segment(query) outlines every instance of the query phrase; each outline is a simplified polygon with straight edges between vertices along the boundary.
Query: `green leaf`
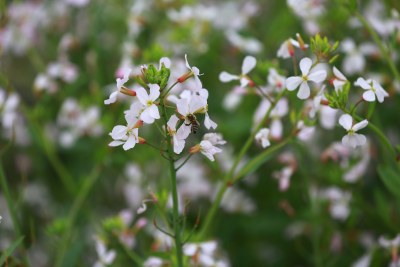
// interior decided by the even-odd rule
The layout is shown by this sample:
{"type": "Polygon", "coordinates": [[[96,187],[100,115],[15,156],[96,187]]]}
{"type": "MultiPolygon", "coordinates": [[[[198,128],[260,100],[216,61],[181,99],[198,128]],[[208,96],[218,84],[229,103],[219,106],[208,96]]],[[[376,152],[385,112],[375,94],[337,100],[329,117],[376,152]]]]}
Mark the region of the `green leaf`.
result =
{"type": "Polygon", "coordinates": [[[4,266],[3,265],[7,259],[14,251],[22,242],[24,238],[23,236],[22,236],[12,243],[10,247],[6,250],[0,258],[0,266],[4,266]]]}
{"type": "Polygon", "coordinates": [[[392,194],[400,198],[400,174],[391,168],[390,166],[380,165],[378,168],[378,172],[380,177],[387,188],[392,194]]]}

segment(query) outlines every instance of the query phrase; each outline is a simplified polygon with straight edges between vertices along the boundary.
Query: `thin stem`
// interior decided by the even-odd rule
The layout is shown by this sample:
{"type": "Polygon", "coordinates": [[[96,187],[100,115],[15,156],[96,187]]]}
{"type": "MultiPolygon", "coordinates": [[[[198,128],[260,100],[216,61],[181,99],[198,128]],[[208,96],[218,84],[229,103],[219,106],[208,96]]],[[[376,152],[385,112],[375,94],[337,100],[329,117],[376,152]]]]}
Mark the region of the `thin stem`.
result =
{"type": "Polygon", "coordinates": [[[162,94],[160,98],[160,99],[164,99],[168,94],[179,82],[180,81],[177,81],[171,85],[165,92],[165,93],[162,94]]]}
{"type": "Polygon", "coordinates": [[[68,219],[66,229],[64,234],[61,240],[60,248],[57,254],[56,262],[56,266],[62,266],[64,258],[68,248],[73,232],[75,221],[78,215],[81,208],[85,202],[93,186],[99,177],[100,171],[100,167],[96,166],[93,170],[89,176],[85,179],[84,184],[80,187],[81,189],[78,194],[74,202],[68,215],[68,219]]]}
{"type": "Polygon", "coordinates": [[[260,130],[263,125],[265,121],[270,115],[270,114],[278,102],[283,96],[286,90],[283,90],[276,98],[271,104],[267,112],[263,118],[253,131],[245,143],[235,160],[232,166],[226,175],[224,176],[223,183],[218,191],[216,196],[212,204],[210,211],[208,212],[200,232],[198,236],[201,238],[206,234],[214,218],[222,200],[224,194],[228,187],[232,185],[233,180],[233,176],[237,167],[241,160],[252,144],[256,134],[260,130]]]}
{"type": "MultiPolygon", "coordinates": [[[[7,204],[9,210],[15,233],[18,238],[22,237],[22,232],[20,226],[20,225],[15,207],[15,203],[16,203],[12,198],[9,189],[8,183],[4,173],[3,167],[0,158],[0,182],[3,193],[6,200],[7,204]]],[[[29,260],[26,254],[26,252],[24,248],[23,249],[23,253],[24,255],[23,260],[26,266],[30,266],[29,260]]]]}
{"type": "Polygon", "coordinates": [[[165,150],[160,147],[155,146],[157,145],[152,144],[147,141],[146,140],[145,144],[161,152],[167,152],[165,150]]]}
{"type": "Polygon", "coordinates": [[[378,46],[383,56],[390,68],[397,81],[400,81],[400,75],[393,61],[390,57],[389,53],[387,49],[383,43],[381,39],[365,18],[357,11],[356,13],[355,11],[355,15],[360,21],[370,34],[372,37],[374,41],[378,46]]]}
{"type": "Polygon", "coordinates": [[[190,153],[182,163],[183,164],[181,164],[177,167],[175,169],[177,173],[179,169],[182,168],[191,157],[193,154],[190,153]]]}
{"type": "Polygon", "coordinates": [[[267,94],[263,92],[261,87],[258,85],[254,85],[254,87],[258,90],[260,94],[264,97],[270,102],[272,103],[273,101],[267,94]]]}
{"type": "Polygon", "coordinates": [[[361,97],[360,99],[353,107],[350,111],[350,113],[352,116],[355,111],[358,105],[364,101],[363,97],[362,99],[361,97]]]}
{"type": "Polygon", "coordinates": [[[167,118],[166,108],[162,100],[161,107],[162,105],[162,116],[164,121],[165,129],[165,136],[167,140],[167,150],[169,158],[170,177],[171,181],[171,188],[173,204],[173,224],[175,244],[176,249],[177,267],[183,267],[183,258],[181,236],[181,228],[179,220],[179,204],[177,188],[177,182],[175,166],[174,161],[174,154],[171,139],[172,138],[168,135],[167,118]]]}

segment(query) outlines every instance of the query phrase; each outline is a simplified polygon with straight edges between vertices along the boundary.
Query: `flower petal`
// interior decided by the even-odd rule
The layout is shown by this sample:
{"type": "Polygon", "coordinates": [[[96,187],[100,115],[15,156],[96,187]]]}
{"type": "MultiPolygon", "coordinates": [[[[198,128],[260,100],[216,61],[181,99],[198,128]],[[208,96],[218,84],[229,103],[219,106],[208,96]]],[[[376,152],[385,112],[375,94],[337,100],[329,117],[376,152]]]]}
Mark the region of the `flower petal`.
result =
{"type": "Polygon", "coordinates": [[[162,57],[159,62],[159,69],[161,69],[163,63],[166,68],[170,68],[171,64],[171,62],[169,58],[167,57],[162,57]]]}
{"type": "Polygon", "coordinates": [[[368,119],[367,121],[366,119],[362,121],[355,124],[352,128],[354,131],[357,131],[361,129],[366,127],[368,124],[368,119]]]}
{"type": "Polygon", "coordinates": [[[306,57],[302,59],[299,64],[300,68],[302,72],[302,75],[308,75],[309,72],[312,65],[312,60],[309,58],[306,57]]]}
{"type": "Polygon", "coordinates": [[[248,74],[256,65],[256,59],[252,56],[246,56],[244,59],[242,66],[242,74],[248,74]]]}
{"type": "Polygon", "coordinates": [[[334,65],[333,70],[334,75],[340,80],[345,81],[347,80],[347,79],[341,71],[339,71],[334,65]]]}
{"type": "Polygon", "coordinates": [[[308,83],[304,81],[304,82],[301,83],[300,88],[297,94],[298,98],[301,99],[307,99],[310,95],[310,89],[308,83]]]}
{"type": "Polygon", "coordinates": [[[287,79],[286,80],[286,86],[289,91],[292,91],[296,89],[301,83],[303,81],[301,77],[293,76],[295,77],[290,77],[287,79]]]}
{"type": "Polygon", "coordinates": [[[125,151],[130,149],[134,147],[137,142],[136,136],[132,134],[132,135],[129,136],[128,139],[123,146],[123,148],[125,151]]]}
{"type": "Polygon", "coordinates": [[[320,83],[326,79],[327,73],[325,70],[319,70],[317,71],[313,71],[309,74],[308,79],[316,83],[320,83]]]}
{"type": "Polygon", "coordinates": [[[149,100],[149,95],[148,95],[146,90],[144,88],[140,87],[136,89],[136,95],[138,99],[142,105],[147,105],[147,101],[149,100]]]}
{"type": "Polygon", "coordinates": [[[229,82],[235,80],[239,80],[239,76],[231,74],[225,71],[224,71],[219,74],[219,80],[224,83],[229,82]]]}
{"type": "Polygon", "coordinates": [[[343,114],[339,119],[339,124],[347,131],[349,131],[351,129],[353,120],[351,116],[348,114],[343,114]]]}
{"type": "Polygon", "coordinates": [[[149,99],[152,101],[154,101],[159,97],[160,93],[160,88],[158,84],[149,84],[150,90],[149,99]]]}
{"type": "Polygon", "coordinates": [[[375,95],[375,93],[371,90],[367,90],[369,91],[365,91],[363,94],[363,99],[369,102],[374,102],[376,98],[375,95]]]}
{"type": "Polygon", "coordinates": [[[355,84],[360,87],[361,87],[365,90],[371,89],[371,85],[364,79],[365,78],[359,77],[356,82],[355,84]]]}
{"type": "Polygon", "coordinates": [[[156,105],[152,104],[154,105],[152,105],[149,107],[148,108],[150,116],[155,119],[160,119],[160,116],[159,111],[156,105]]]}

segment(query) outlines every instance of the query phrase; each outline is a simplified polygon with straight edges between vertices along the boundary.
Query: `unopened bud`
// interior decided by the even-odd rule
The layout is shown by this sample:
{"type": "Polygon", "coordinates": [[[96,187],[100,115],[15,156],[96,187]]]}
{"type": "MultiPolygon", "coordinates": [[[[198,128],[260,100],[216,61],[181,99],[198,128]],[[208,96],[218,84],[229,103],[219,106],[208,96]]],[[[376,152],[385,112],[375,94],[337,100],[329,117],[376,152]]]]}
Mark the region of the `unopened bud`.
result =
{"type": "Polygon", "coordinates": [[[142,120],[138,120],[134,126],[134,128],[139,128],[143,125],[143,121],[142,120]]]}
{"type": "Polygon", "coordinates": [[[320,102],[321,105],[329,106],[329,101],[325,99],[322,99],[320,102]]]}
{"type": "Polygon", "coordinates": [[[193,71],[192,73],[191,71],[183,75],[176,80],[180,83],[181,83],[185,82],[187,79],[193,76],[193,71]]]}
{"type": "Polygon", "coordinates": [[[286,41],[288,42],[288,50],[291,57],[293,57],[295,53],[295,50],[293,45],[291,41],[290,40],[286,41]]]}
{"type": "Polygon", "coordinates": [[[129,96],[136,96],[136,91],[128,89],[129,88],[124,87],[123,86],[120,90],[121,93],[129,96]]]}
{"type": "Polygon", "coordinates": [[[192,154],[198,153],[201,149],[201,148],[200,144],[198,144],[194,146],[189,149],[189,153],[192,154]]]}
{"type": "Polygon", "coordinates": [[[255,86],[255,82],[253,80],[249,79],[248,78],[249,83],[248,84],[249,87],[254,87],[255,86]]]}
{"type": "Polygon", "coordinates": [[[302,51],[303,49],[303,52],[307,48],[304,42],[304,41],[299,33],[297,33],[296,36],[299,43],[299,45],[302,51]]]}
{"type": "Polygon", "coordinates": [[[143,138],[141,137],[137,138],[139,139],[139,144],[145,144],[146,142],[147,141],[143,138]]]}

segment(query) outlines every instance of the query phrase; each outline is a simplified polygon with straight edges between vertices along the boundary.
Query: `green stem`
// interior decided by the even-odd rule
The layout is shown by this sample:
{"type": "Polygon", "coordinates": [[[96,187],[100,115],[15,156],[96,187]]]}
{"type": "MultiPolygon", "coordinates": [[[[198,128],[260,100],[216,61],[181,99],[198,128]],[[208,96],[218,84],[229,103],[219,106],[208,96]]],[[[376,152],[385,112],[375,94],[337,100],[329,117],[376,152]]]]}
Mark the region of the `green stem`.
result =
{"type": "MultiPolygon", "coordinates": [[[[395,159],[396,157],[396,152],[395,150],[388,139],[382,131],[372,123],[373,122],[368,121],[368,127],[375,133],[385,146],[386,147],[388,151],[390,151],[392,158],[395,159]]],[[[361,121],[364,119],[359,116],[354,114],[355,115],[353,115],[356,120],[361,121]]],[[[344,112],[349,113],[348,110],[343,110],[344,112]]]]}
{"type": "Polygon", "coordinates": [[[62,266],[64,258],[68,248],[73,232],[75,222],[81,208],[85,202],[93,186],[97,180],[99,176],[100,172],[100,167],[95,167],[87,179],[85,179],[84,184],[79,188],[81,188],[76,198],[68,215],[68,219],[66,229],[64,234],[61,240],[60,248],[57,254],[56,262],[56,266],[62,266]]]}
{"type": "Polygon", "coordinates": [[[177,167],[176,166],[176,171],[177,173],[179,169],[184,166],[189,159],[190,159],[193,154],[190,153],[182,163],[177,167]]]}
{"type": "MultiPolygon", "coordinates": [[[[3,193],[7,203],[14,229],[15,232],[17,237],[20,238],[22,237],[22,232],[15,207],[15,203],[16,203],[12,198],[9,189],[8,183],[4,173],[3,167],[0,158],[0,182],[3,193]]],[[[26,254],[25,249],[23,249],[24,255],[23,260],[26,266],[30,266],[29,260],[26,254]]]]}
{"type": "Polygon", "coordinates": [[[179,204],[177,188],[177,184],[176,171],[174,161],[174,157],[173,146],[171,141],[171,137],[168,135],[167,116],[166,108],[162,100],[161,102],[162,112],[162,116],[164,121],[165,129],[165,134],[167,141],[167,145],[168,157],[170,172],[171,185],[171,189],[173,204],[173,224],[175,244],[176,249],[177,267],[183,267],[183,256],[182,249],[181,232],[181,228],[179,214],[179,204]]]}
{"type": "Polygon", "coordinates": [[[203,238],[208,231],[214,218],[219,207],[223,197],[228,187],[235,181],[233,176],[238,165],[250,147],[254,140],[256,134],[262,127],[265,121],[269,118],[270,114],[278,102],[283,96],[286,90],[283,90],[276,98],[274,102],[272,102],[267,112],[263,118],[253,131],[245,143],[235,160],[232,166],[226,175],[224,176],[223,183],[218,192],[213,202],[210,210],[207,214],[201,229],[198,235],[199,239],[203,238]]]}
{"type": "Polygon", "coordinates": [[[357,11],[356,13],[355,11],[355,15],[360,21],[370,34],[372,37],[374,41],[378,46],[383,56],[390,68],[397,81],[400,81],[400,75],[392,59],[391,59],[387,49],[383,43],[381,39],[365,18],[357,11]]]}
{"type": "Polygon", "coordinates": [[[43,150],[46,156],[52,165],[63,185],[72,196],[75,192],[75,185],[73,181],[74,180],[55,152],[53,145],[48,141],[42,129],[39,124],[31,113],[28,109],[24,107],[23,109],[24,113],[28,119],[28,123],[29,122],[34,133],[36,133],[39,143],[43,150]]]}

